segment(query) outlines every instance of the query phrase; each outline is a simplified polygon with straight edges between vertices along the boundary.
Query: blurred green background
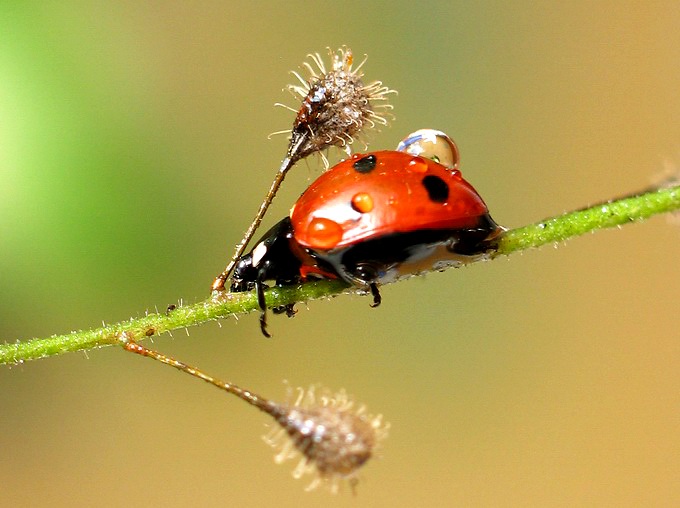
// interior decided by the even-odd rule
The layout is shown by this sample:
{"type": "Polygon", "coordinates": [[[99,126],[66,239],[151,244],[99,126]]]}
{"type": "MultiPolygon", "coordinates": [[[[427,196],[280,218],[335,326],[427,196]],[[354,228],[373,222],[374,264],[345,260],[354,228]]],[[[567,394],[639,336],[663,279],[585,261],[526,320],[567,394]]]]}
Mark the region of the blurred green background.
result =
{"type": "MultiPolygon", "coordinates": [[[[484,197],[497,221],[511,228],[647,186],[668,165],[680,163],[680,3],[670,0],[654,2],[392,2],[388,4],[309,2],[1,2],[0,11],[0,339],[10,341],[99,326],[177,303],[202,300],[253,216],[287,146],[283,135],[267,141],[267,134],[290,126],[292,114],[271,104],[294,102],[282,89],[308,53],[348,44],[358,57],[367,53],[366,80],[379,79],[400,93],[393,100],[397,121],[372,137],[372,149],[392,148],[407,133],[426,126],[447,131],[461,147],[463,173],[484,197]]],[[[680,230],[661,218],[499,260],[384,287],[382,307],[371,310],[367,298],[346,296],[302,306],[296,319],[271,318],[272,341],[261,338],[255,314],[157,338],[154,347],[276,400],[285,397],[284,379],[302,386],[317,382],[336,390],[342,386],[393,425],[381,455],[364,469],[357,497],[303,492],[304,484],[289,477],[293,464],[278,467],[260,437],[266,417],[241,402],[156,363],[110,348],[0,369],[0,506],[578,506],[680,505],[679,467],[680,347],[678,328],[680,230]]],[[[278,220],[321,169],[316,159],[291,173],[266,223],[278,220]]]]}

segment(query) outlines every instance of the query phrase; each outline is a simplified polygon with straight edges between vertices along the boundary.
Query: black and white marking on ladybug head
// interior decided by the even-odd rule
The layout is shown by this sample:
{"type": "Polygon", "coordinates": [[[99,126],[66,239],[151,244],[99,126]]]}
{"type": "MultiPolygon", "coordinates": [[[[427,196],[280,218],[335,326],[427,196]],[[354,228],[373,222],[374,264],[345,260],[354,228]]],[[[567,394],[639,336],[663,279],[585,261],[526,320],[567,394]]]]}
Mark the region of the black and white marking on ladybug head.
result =
{"type": "Polygon", "coordinates": [[[260,241],[253,249],[251,255],[251,262],[253,267],[258,267],[266,255],[268,251],[268,247],[265,241],[260,241]]]}

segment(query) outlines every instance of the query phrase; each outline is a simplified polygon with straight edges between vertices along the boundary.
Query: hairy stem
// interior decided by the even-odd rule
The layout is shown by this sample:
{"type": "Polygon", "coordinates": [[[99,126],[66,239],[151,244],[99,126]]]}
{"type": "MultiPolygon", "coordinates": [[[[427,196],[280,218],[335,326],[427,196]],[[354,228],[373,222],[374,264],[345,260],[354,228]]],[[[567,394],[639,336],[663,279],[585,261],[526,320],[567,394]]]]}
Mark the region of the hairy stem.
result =
{"type": "MultiPolygon", "coordinates": [[[[257,297],[252,293],[222,293],[195,304],[182,306],[164,313],[157,313],[92,330],[73,332],[68,334],[11,343],[0,344],[0,364],[13,364],[74,351],[86,350],[116,344],[122,344],[123,334],[136,340],[230,316],[258,310],[257,297]]],[[[561,215],[526,226],[507,231],[499,240],[493,257],[505,255],[550,243],[559,242],[592,231],[642,221],[654,215],[680,210],[680,185],[656,190],[639,195],[618,199],[561,215]]],[[[317,281],[294,287],[274,288],[267,291],[267,304],[271,307],[336,295],[352,289],[339,281],[317,281]]]]}

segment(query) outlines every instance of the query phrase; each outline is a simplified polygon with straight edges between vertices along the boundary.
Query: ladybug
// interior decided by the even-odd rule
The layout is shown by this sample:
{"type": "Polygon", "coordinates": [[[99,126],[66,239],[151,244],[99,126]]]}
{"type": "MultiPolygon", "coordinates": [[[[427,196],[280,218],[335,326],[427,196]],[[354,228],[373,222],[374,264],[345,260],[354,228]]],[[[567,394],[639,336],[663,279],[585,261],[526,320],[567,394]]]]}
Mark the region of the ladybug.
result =
{"type": "MultiPolygon", "coordinates": [[[[427,129],[412,133],[400,143],[396,151],[379,151],[351,156],[318,177],[298,199],[288,216],[271,228],[249,253],[238,259],[230,287],[232,292],[256,290],[261,311],[260,322],[262,333],[270,338],[266,325],[265,282],[272,280],[278,285],[292,285],[312,279],[339,279],[372,294],[374,307],[382,303],[378,286],[422,273],[477,261],[493,250],[493,242],[504,230],[490,216],[486,205],[475,189],[463,179],[458,169],[459,153],[455,143],[443,132],[427,129]]],[[[291,304],[273,309],[275,313],[296,314],[291,304]]]]}

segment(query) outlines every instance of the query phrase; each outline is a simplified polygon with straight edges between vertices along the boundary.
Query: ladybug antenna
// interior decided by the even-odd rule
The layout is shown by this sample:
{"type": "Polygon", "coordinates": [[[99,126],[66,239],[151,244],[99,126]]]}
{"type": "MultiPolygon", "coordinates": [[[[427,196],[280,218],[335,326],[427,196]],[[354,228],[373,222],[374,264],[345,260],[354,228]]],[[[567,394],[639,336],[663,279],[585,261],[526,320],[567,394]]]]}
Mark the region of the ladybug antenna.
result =
{"type": "Polygon", "coordinates": [[[367,57],[353,70],[353,54],[349,48],[343,47],[334,52],[329,49],[331,64],[328,72],[319,53],[308,54],[309,61],[302,64],[309,76],[306,80],[296,71],[290,72],[300,84],[291,84],[286,88],[302,102],[298,110],[284,106],[297,113],[291,131],[288,149],[273,182],[248,230],[238,245],[230,262],[222,273],[215,278],[212,287],[212,291],[222,291],[238,260],[244,253],[247,246],[261,222],[290,168],[298,161],[312,154],[334,146],[343,148],[349,153],[349,145],[367,128],[375,128],[376,124],[387,125],[389,119],[393,118],[391,105],[387,103],[387,95],[397,93],[377,81],[365,85],[362,80],[363,74],[360,70],[367,57]]]}
{"type": "MultiPolygon", "coordinates": [[[[264,440],[278,450],[274,458],[277,464],[302,455],[292,475],[297,479],[307,474],[313,474],[314,478],[305,490],[311,490],[321,485],[327,485],[333,493],[338,492],[342,480],[347,480],[353,490],[358,482],[358,470],[374,455],[379,444],[387,435],[389,425],[383,423],[381,415],[374,416],[366,413],[365,406],[357,406],[344,390],[334,393],[312,386],[309,390],[297,389],[297,396],[294,400],[281,403],[272,401],[226,381],[222,381],[180,361],[145,347],[134,341],[129,333],[123,332],[120,337],[123,348],[127,351],[156,360],[204,381],[234,396],[259,409],[273,418],[275,424],[264,440]]],[[[288,399],[292,399],[292,392],[290,388],[288,399]]]]}

